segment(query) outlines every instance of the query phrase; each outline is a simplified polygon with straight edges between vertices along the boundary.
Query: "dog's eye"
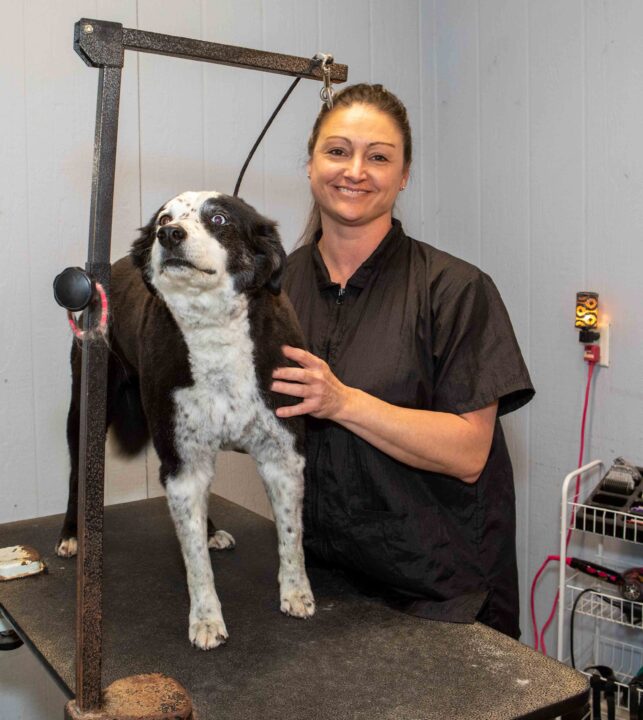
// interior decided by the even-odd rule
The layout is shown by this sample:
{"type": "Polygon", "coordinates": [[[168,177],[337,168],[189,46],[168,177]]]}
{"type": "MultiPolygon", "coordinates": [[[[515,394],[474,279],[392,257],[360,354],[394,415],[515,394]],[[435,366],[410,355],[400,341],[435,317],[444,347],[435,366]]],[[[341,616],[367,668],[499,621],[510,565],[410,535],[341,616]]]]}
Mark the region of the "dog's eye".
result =
{"type": "Polygon", "coordinates": [[[213,224],[216,225],[223,225],[227,223],[227,219],[224,215],[220,214],[215,214],[211,219],[213,224]]]}
{"type": "Polygon", "coordinates": [[[166,214],[160,217],[158,223],[160,226],[165,225],[171,222],[172,221],[172,217],[170,215],[166,214]]]}

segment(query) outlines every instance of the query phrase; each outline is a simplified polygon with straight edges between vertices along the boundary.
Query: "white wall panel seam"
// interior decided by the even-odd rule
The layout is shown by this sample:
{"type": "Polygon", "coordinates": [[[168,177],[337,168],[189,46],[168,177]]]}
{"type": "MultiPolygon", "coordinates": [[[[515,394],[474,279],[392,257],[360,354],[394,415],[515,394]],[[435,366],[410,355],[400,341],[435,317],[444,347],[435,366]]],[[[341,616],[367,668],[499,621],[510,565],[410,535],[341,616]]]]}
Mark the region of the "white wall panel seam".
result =
{"type": "MultiPolygon", "coordinates": [[[[531,174],[531,153],[530,149],[531,137],[530,51],[529,14],[529,0],[525,0],[524,5],[525,68],[525,79],[527,87],[525,95],[526,109],[525,113],[527,126],[526,131],[527,140],[526,155],[527,193],[526,204],[526,232],[527,256],[526,271],[527,275],[526,312],[527,331],[524,336],[527,344],[525,354],[527,366],[531,368],[531,314],[532,310],[531,293],[532,276],[531,259],[531,203],[530,196],[531,174]]],[[[524,516],[525,527],[524,534],[525,541],[522,568],[528,574],[530,551],[531,501],[532,493],[530,480],[532,463],[531,450],[532,406],[530,402],[526,409],[526,455],[525,466],[527,470],[524,516]]],[[[530,578],[526,576],[525,583],[528,588],[530,578]]],[[[528,617],[526,610],[523,610],[523,617],[528,617]]]]}
{"type": "MultiPolygon", "coordinates": [[[[201,133],[202,154],[201,155],[201,178],[200,189],[205,191],[205,180],[206,174],[205,170],[206,160],[206,132],[205,128],[206,118],[206,107],[205,98],[206,94],[205,69],[205,63],[200,61],[201,79],[201,95],[202,99],[201,110],[202,114],[201,133]]],[[[204,5],[204,0],[200,0],[200,31],[199,36],[201,40],[204,40],[205,14],[204,5]]]]}
{"type": "Polygon", "coordinates": [[[583,264],[583,282],[586,287],[577,289],[592,289],[587,287],[588,279],[588,214],[587,191],[587,154],[588,150],[587,111],[587,87],[588,77],[587,66],[588,62],[587,39],[587,21],[586,5],[584,1],[581,5],[581,45],[583,76],[580,80],[581,84],[581,94],[582,122],[581,126],[583,151],[581,154],[582,158],[581,179],[581,199],[583,211],[583,237],[582,242],[583,264]]]}
{"type": "Polygon", "coordinates": [[[432,8],[433,16],[431,25],[432,29],[432,37],[431,35],[433,58],[433,108],[434,116],[433,135],[435,166],[433,170],[435,179],[434,184],[435,201],[434,210],[434,240],[436,247],[441,247],[440,230],[440,175],[439,171],[440,165],[440,150],[439,135],[440,111],[438,81],[439,75],[439,55],[437,51],[437,9],[436,4],[437,0],[433,0],[433,6],[432,8]]]}
{"type": "MultiPolygon", "coordinates": [[[[137,92],[137,116],[136,120],[137,124],[138,142],[138,181],[139,203],[139,227],[143,227],[143,187],[142,164],[142,153],[141,90],[140,53],[136,51],[136,72],[137,80],[136,84],[137,92]]],[[[145,485],[145,497],[150,499],[150,470],[149,455],[150,451],[149,446],[144,449],[145,485]]],[[[135,5],[136,11],[136,29],[140,29],[139,0],[136,0],[135,5]]]]}
{"type": "MultiPolygon", "coordinates": [[[[139,227],[143,227],[143,203],[142,180],[142,144],[141,121],[141,85],[140,62],[140,53],[136,51],[136,74],[137,80],[136,84],[137,90],[137,114],[138,150],[138,177],[139,199],[139,227]]],[[[136,23],[137,29],[140,29],[138,14],[138,0],[136,0],[136,23]]]]}
{"type": "MultiPolygon", "coordinates": [[[[527,242],[527,307],[526,320],[528,327],[525,335],[527,344],[526,353],[527,368],[531,370],[532,296],[532,269],[531,265],[532,249],[532,199],[531,195],[532,177],[532,128],[531,105],[531,46],[529,0],[525,1],[525,56],[526,82],[527,86],[525,95],[527,127],[526,167],[527,175],[526,230],[527,242]]],[[[526,464],[528,475],[526,486],[525,503],[525,521],[526,525],[524,533],[525,541],[524,549],[523,568],[527,574],[530,567],[529,561],[531,554],[530,542],[531,536],[530,527],[531,523],[532,491],[531,475],[532,461],[532,402],[526,408],[527,413],[526,428],[527,435],[526,464]]]]}
{"type": "Polygon", "coordinates": [[[373,72],[374,64],[374,53],[375,53],[373,37],[373,0],[369,0],[369,78],[370,84],[374,82],[373,72]]]}
{"type": "MultiPolygon", "coordinates": [[[[29,130],[27,100],[28,95],[27,78],[27,61],[26,44],[27,20],[25,16],[26,8],[26,2],[22,4],[23,29],[23,39],[22,43],[23,55],[22,69],[23,73],[23,98],[25,125],[23,130],[24,139],[25,162],[27,170],[25,177],[25,189],[27,213],[25,218],[27,242],[27,255],[30,269],[33,267],[31,252],[32,243],[30,217],[31,213],[29,173],[30,164],[29,143],[29,130]]],[[[38,458],[38,441],[36,389],[35,385],[36,379],[33,363],[34,356],[33,343],[34,335],[32,297],[33,299],[31,271],[27,275],[28,280],[27,299],[29,308],[28,315],[30,322],[29,332],[25,333],[30,346],[28,355],[31,361],[32,368],[31,377],[31,395],[33,431],[32,436],[34,445],[33,449],[34,457],[38,458]]],[[[34,486],[36,501],[36,514],[31,516],[39,517],[41,513],[37,463],[34,468],[37,477],[34,486]]]]}
{"type": "MultiPolygon", "coordinates": [[[[267,212],[266,203],[266,182],[265,147],[263,141],[260,148],[262,155],[261,190],[261,203],[263,212],[267,212]]],[[[261,72],[261,97],[260,106],[261,118],[265,117],[264,109],[266,105],[266,72],[261,72]]],[[[262,46],[261,49],[270,51],[271,49],[266,47],[266,29],[265,14],[263,11],[263,3],[260,3],[261,21],[261,32],[262,38],[261,42],[262,46]]],[[[252,139],[249,144],[250,148],[254,142],[252,139]]],[[[245,157],[241,162],[245,162],[245,157]]]]}
{"type": "Polygon", "coordinates": [[[425,101],[424,84],[423,59],[424,55],[423,50],[424,45],[422,31],[423,26],[422,19],[422,5],[421,0],[417,1],[417,33],[418,55],[418,70],[419,92],[420,101],[419,106],[419,143],[417,133],[415,137],[415,166],[417,167],[419,162],[419,175],[414,176],[418,178],[419,190],[420,214],[420,225],[419,232],[420,238],[426,242],[427,234],[427,229],[425,219],[424,186],[424,164],[423,160],[424,140],[424,120],[425,116],[424,105],[425,101]]]}
{"type": "Polygon", "coordinates": [[[482,177],[482,151],[481,147],[482,137],[482,100],[481,96],[482,92],[482,87],[480,67],[480,0],[478,0],[475,7],[476,17],[476,77],[477,89],[476,98],[477,106],[476,110],[477,122],[476,132],[477,136],[478,195],[477,199],[478,207],[478,264],[480,268],[484,269],[483,255],[483,219],[482,215],[484,187],[482,177]]]}
{"type": "MultiPolygon", "coordinates": [[[[327,52],[327,50],[322,47],[322,8],[320,0],[317,0],[317,10],[316,14],[317,18],[317,52],[327,52]]],[[[335,62],[340,62],[339,58],[334,58],[335,62]]]]}

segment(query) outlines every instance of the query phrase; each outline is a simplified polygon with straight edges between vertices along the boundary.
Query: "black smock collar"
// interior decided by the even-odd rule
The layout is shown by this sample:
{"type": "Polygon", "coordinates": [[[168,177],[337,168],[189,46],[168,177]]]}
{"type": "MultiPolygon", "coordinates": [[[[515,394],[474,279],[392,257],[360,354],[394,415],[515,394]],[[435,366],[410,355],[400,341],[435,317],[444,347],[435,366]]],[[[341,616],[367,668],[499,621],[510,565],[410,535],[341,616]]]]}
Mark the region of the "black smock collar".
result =
{"type": "MultiPolygon", "coordinates": [[[[399,247],[400,241],[406,237],[399,220],[393,218],[391,228],[373,252],[359,267],[345,285],[361,289],[365,287],[372,273],[383,265],[399,247]]],[[[312,256],[315,275],[319,289],[323,290],[332,287],[336,287],[337,283],[332,282],[318,246],[321,235],[321,229],[313,239],[312,248],[312,256]]]]}

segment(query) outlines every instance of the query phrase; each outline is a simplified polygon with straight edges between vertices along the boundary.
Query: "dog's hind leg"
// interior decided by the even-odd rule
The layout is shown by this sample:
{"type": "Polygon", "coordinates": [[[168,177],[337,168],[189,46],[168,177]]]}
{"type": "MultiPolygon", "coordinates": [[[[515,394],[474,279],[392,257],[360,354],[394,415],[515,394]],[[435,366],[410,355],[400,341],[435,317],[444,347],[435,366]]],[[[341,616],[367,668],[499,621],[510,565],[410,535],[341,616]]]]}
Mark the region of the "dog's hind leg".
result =
{"type": "Polygon", "coordinates": [[[78,503],[78,467],[79,445],[78,435],[79,421],[79,408],[73,399],[68,412],[67,427],[67,433],[71,465],[69,483],[69,490],[67,508],[62,528],[55,549],[56,554],[62,557],[71,557],[77,555],[77,525],[78,503]]]}
{"type": "Polygon", "coordinates": [[[68,503],[64,522],[55,549],[56,554],[62,557],[71,557],[77,554],[77,520],[78,486],[79,438],[80,413],[81,350],[78,343],[74,341],[71,352],[72,386],[70,405],[68,413],[66,430],[70,461],[70,469],[68,503]]]}
{"type": "MultiPolygon", "coordinates": [[[[143,448],[149,436],[146,419],[142,411],[138,381],[131,371],[127,370],[123,362],[115,353],[113,349],[109,357],[106,402],[106,430],[113,424],[117,443],[123,453],[133,455],[143,448]]],[[[65,518],[55,550],[56,554],[62,557],[76,556],[77,550],[78,480],[79,468],[80,396],[82,353],[79,343],[74,341],[71,352],[72,386],[71,398],[67,421],[67,438],[70,462],[70,473],[68,503],[65,518]]]]}
{"type": "Polygon", "coordinates": [[[205,469],[184,468],[175,475],[166,476],[165,487],[169,509],[174,522],[185,564],[190,602],[189,629],[189,638],[193,645],[205,650],[213,648],[225,642],[228,635],[222,615],[220,603],[214,585],[214,577],[208,549],[207,526],[207,509],[212,467],[205,469]]]}
{"type": "Polygon", "coordinates": [[[303,549],[303,532],[302,515],[304,480],[303,476],[304,458],[293,449],[283,447],[283,443],[278,440],[276,445],[268,444],[254,456],[271,504],[278,535],[280,606],[282,613],[306,619],[315,613],[315,603],[306,572],[303,549]]]}
{"type": "Polygon", "coordinates": [[[217,529],[211,519],[208,516],[207,522],[208,548],[216,550],[224,550],[233,549],[236,543],[233,536],[224,530],[217,529]]]}

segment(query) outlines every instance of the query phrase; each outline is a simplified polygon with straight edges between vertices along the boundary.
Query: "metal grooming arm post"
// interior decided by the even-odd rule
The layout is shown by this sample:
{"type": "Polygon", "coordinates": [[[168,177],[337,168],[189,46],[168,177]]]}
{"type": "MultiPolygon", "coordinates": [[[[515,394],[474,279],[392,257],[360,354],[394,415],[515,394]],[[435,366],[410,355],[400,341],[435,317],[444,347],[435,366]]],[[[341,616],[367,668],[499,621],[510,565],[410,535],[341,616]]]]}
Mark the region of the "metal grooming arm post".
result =
{"type": "MultiPolygon", "coordinates": [[[[125,50],[134,50],[324,81],[320,64],[310,59],[125,28],[121,24],[90,19],[82,19],[75,24],[74,48],[88,66],[99,68],[99,76],[88,249],[87,274],[102,285],[109,297],[111,231],[121,74],[125,50]]],[[[76,698],[66,709],[67,717],[79,718],[89,711],[95,711],[113,700],[116,704],[109,711],[118,715],[118,694],[124,690],[110,685],[103,698],[101,683],[102,623],[102,550],[106,398],[108,348],[103,339],[89,336],[83,340],[80,423],[77,609],[76,698]]],[[[132,682],[127,691],[166,695],[175,691],[173,687],[149,681],[145,689],[132,682]]],[[[191,707],[188,698],[186,704],[177,703],[168,710],[168,717],[191,717],[191,707]]],[[[347,78],[347,65],[331,64],[331,82],[344,82],[347,78]]],[[[101,310],[93,305],[88,306],[89,327],[97,324],[101,310]]],[[[150,704],[150,716],[158,717],[156,703],[150,704]]]]}

